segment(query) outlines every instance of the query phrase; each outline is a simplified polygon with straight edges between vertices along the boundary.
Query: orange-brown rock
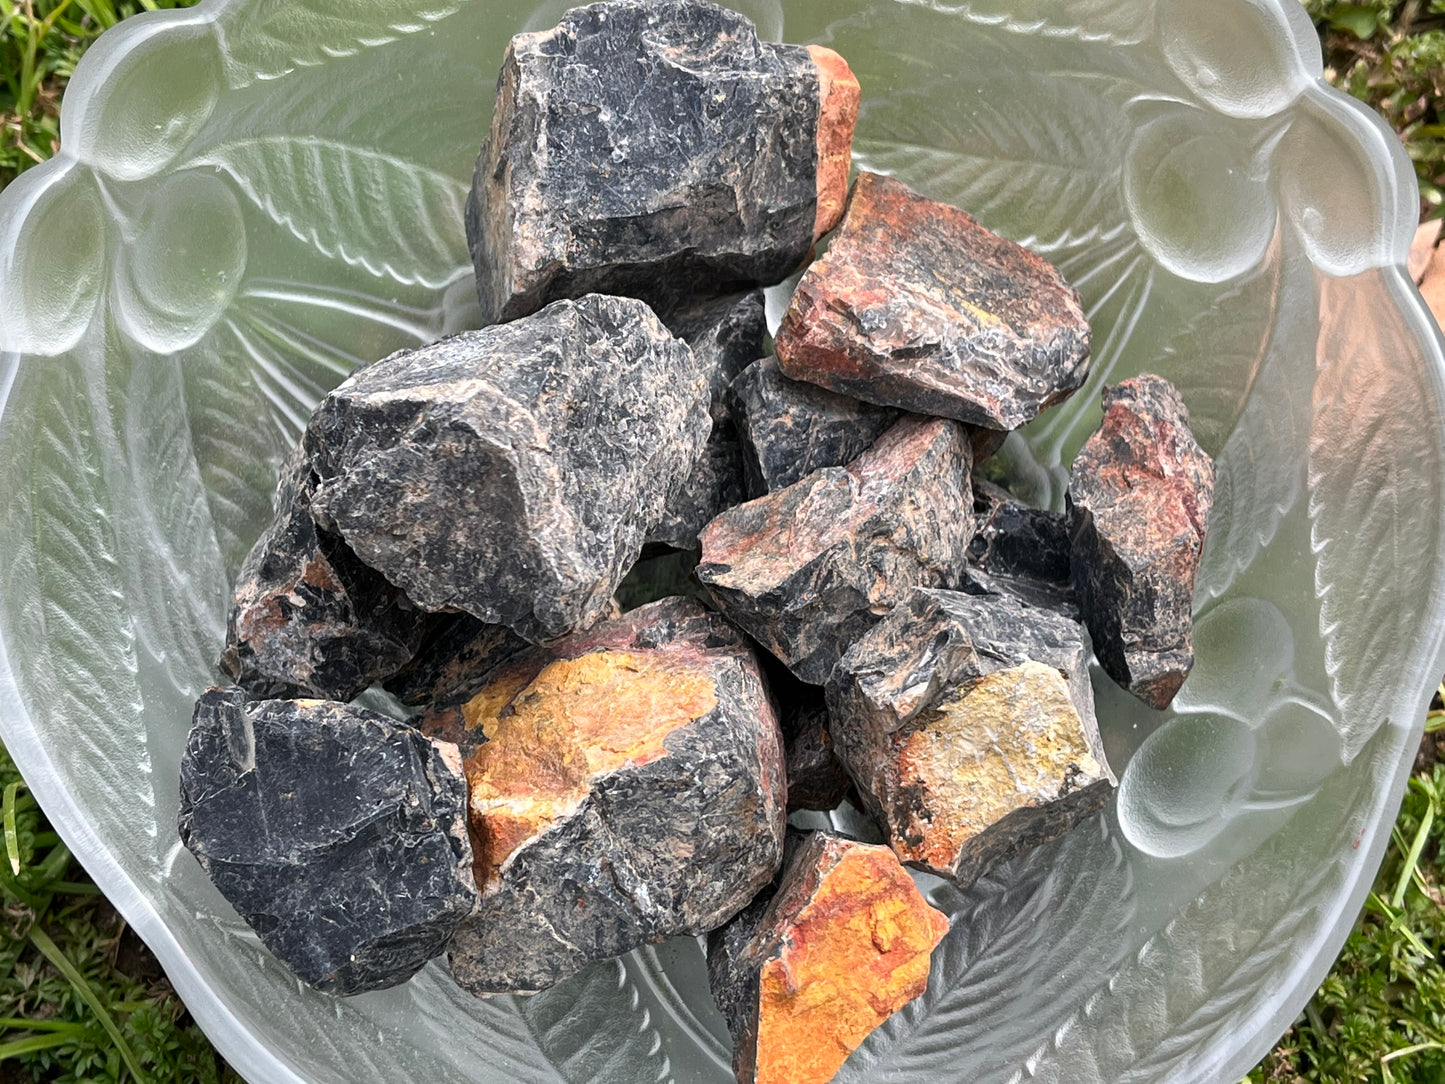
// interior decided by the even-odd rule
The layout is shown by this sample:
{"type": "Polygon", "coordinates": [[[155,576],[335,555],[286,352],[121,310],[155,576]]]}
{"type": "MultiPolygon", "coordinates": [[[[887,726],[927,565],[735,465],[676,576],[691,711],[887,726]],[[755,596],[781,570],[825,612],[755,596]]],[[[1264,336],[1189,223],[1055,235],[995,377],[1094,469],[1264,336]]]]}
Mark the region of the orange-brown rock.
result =
{"type": "Polygon", "coordinates": [[[858,177],[841,229],[828,250],[804,275],[776,338],[776,351],[784,373],[846,395],[996,430],[1013,430],[1080,388],[1088,373],[1090,334],[1078,294],[1044,259],[986,229],[963,211],[919,196],[896,180],[865,172],[858,177]]]}
{"type": "Polygon", "coordinates": [[[971,447],[965,426],[946,420],[912,416],[901,419],[849,467],[821,469],[798,483],[732,509],[713,521],[701,534],[702,560],[695,573],[725,615],[780,659],[804,682],[822,684],[843,652],[915,586],[955,587],[961,578],[974,526],[970,480],[971,447]]]}
{"type": "Polygon", "coordinates": [[[861,103],[861,86],[846,60],[834,50],[818,45],[808,45],[808,51],[816,64],[819,78],[820,113],[818,122],[817,211],[814,233],[815,241],[838,226],[846,209],[853,137],[861,103]]]}
{"type": "Polygon", "coordinates": [[[774,892],[761,898],[709,942],[709,978],[734,1040],[734,1069],[741,1084],[826,1084],[870,1032],[926,988],[932,952],[948,931],[947,916],[929,906],[888,848],[867,845],[816,832],[797,844],[774,892]]]}
{"type": "Polygon", "coordinates": [[[714,930],[744,906],[775,874],[782,856],[786,796],[781,733],[754,654],[741,635],[692,600],[666,599],[544,648],[533,648],[493,671],[489,685],[459,709],[463,729],[485,737],[465,763],[470,790],[470,827],[481,901],[456,934],[450,956],[453,974],[463,987],[476,994],[537,991],[564,979],[595,959],[619,955],[647,942],[714,930]]]}
{"type": "Polygon", "coordinates": [[[1099,430],[1083,446],[1073,464],[1067,499],[1073,584],[1100,664],[1114,681],[1150,706],[1162,710],[1172,700],[1193,666],[1192,623],[1193,590],[1212,506],[1215,477],[1213,462],[1193,438],[1185,405],[1173,385],[1159,376],[1143,374],[1103,391],[1104,416],[1099,430]]]}

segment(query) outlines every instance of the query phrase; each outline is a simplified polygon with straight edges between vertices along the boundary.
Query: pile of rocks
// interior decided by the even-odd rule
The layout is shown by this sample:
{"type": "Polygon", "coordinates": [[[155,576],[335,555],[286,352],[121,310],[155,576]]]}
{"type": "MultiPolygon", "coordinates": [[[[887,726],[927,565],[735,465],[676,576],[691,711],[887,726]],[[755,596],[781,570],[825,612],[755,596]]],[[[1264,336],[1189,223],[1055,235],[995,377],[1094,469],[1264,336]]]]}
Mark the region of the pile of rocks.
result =
{"type": "Polygon", "coordinates": [[[266,945],[312,986],[344,995],[396,984],[445,951],[457,982],[477,995],[540,991],[596,961],[669,936],[710,934],[712,986],[733,1030],[742,1081],[826,1081],[869,1031],[922,990],[947,920],[926,903],[899,862],[967,884],[1000,860],[1065,832],[1106,800],[1112,783],[1094,718],[1089,659],[1146,702],[1163,707],[1188,672],[1190,595],[1209,510],[1213,468],[1191,437],[1180,398],[1163,380],[1145,376],[1106,391],[1104,426],[1079,455],[1065,515],[1030,508],[974,473],[1006,434],[1080,388],[1089,370],[1089,330],[1077,295],[1046,262],[893,180],[865,173],[846,189],[859,88],[841,57],[824,49],[762,43],[746,18],[701,0],[617,0],[569,11],[557,28],[512,40],[466,215],[483,310],[496,323],[362,368],[322,401],[280,479],[275,516],[238,576],[221,667],[235,684],[203,695],[182,764],[180,836],[266,945]],[[696,553],[693,597],[666,597],[623,613],[616,596],[639,560],[668,548],[696,553]],[[785,829],[789,809],[831,809],[847,797],[877,818],[888,847],[785,829]],[[836,228],[827,255],[808,266],[769,355],[760,287],[782,281],[836,228]],[[417,713],[404,723],[348,703],[376,684],[417,713]]]}

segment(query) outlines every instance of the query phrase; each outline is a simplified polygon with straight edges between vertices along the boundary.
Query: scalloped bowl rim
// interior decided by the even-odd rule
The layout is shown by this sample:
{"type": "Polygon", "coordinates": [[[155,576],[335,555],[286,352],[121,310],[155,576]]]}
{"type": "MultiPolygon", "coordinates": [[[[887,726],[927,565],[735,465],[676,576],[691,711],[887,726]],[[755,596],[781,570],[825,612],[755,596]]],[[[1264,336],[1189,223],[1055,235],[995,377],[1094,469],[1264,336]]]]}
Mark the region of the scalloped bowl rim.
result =
{"type": "MultiPolygon", "coordinates": [[[[69,788],[63,785],[22,700],[3,638],[0,634],[0,736],[26,779],[39,781],[30,787],[59,835],[123,917],[155,953],[182,1000],[221,1054],[250,1080],[309,1084],[267,1048],[257,1035],[216,996],[148,898],[95,835],[69,788]]],[[[1300,94],[1323,91],[1324,100],[1366,116],[1378,153],[1372,155],[1382,187],[1393,189],[1399,213],[1394,231],[1392,262],[1384,266],[1405,305],[1403,315],[1425,349],[1428,371],[1440,401],[1445,404],[1445,339],[1405,267],[1414,227],[1404,210],[1417,206],[1418,186],[1405,148],[1374,110],[1324,82],[1319,40],[1303,8],[1290,0],[1248,0],[1252,5],[1282,7],[1305,81],[1300,94]]],[[[76,142],[74,117],[103,83],[106,73],[135,45],[178,26],[214,22],[222,10],[249,0],[203,0],[193,8],[142,12],[104,33],[80,60],[66,92],[61,122],[62,144],[54,158],[25,172],[0,195],[0,204],[32,199],[79,160],[64,142],[76,142]]],[[[1250,1037],[1223,1062],[1219,1080],[1237,1081],[1270,1050],[1332,967],[1369,890],[1391,836],[1378,828],[1356,865],[1349,890],[1337,896],[1330,910],[1329,930],[1315,955],[1297,967],[1273,1013],[1253,1019],[1250,1037]]],[[[1399,810],[1434,687],[1424,693],[1412,724],[1386,724],[1409,732],[1391,778],[1387,810],[1399,810]]],[[[1427,630],[1434,674],[1445,672],[1445,602],[1435,598],[1435,612],[1427,630]]],[[[21,356],[16,353],[0,354],[0,413],[7,404],[21,356]]],[[[13,246],[0,246],[0,259],[8,259],[13,246]]]]}

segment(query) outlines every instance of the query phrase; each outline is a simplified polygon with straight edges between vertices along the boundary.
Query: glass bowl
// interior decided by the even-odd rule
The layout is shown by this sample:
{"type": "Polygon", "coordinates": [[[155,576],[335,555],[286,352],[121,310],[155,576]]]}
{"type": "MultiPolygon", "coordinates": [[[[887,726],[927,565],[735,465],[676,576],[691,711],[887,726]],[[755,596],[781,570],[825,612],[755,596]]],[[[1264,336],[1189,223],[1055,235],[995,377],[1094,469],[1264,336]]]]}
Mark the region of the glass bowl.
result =
{"type": "MultiPolygon", "coordinates": [[[[1059,506],[1068,461],[1096,420],[1100,384],[1150,369],[1180,385],[1220,481],[1197,597],[1198,665],[1170,712],[1155,713],[1099,682],[1100,717],[1122,786],[1103,815],[964,892],[932,885],[933,899],[955,916],[925,994],[872,1036],[841,1072],[844,1081],[1233,1081],[1264,1053],[1324,976],[1358,911],[1384,847],[1443,656],[1445,439],[1439,335],[1402,269],[1418,205],[1405,154],[1378,120],[1321,83],[1318,43],[1296,0],[739,0],[767,36],[828,43],[849,57],[865,88],[857,156],[1047,254],[1082,289],[1096,333],[1091,386],[1007,445],[1012,473],[1037,501],[1059,506]]],[[[314,402],[355,365],[466,326],[476,318],[461,209],[508,36],[553,24],[567,4],[460,0],[211,0],[190,11],[141,15],[106,34],[80,64],[66,99],[60,155],[19,178],[0,198],[0,713],[4,739],[63,837],[155,953],[220,1051],[252,1081],[728,1081],[726,1034],[708,999],[697,942],[671,941],[604,964],[537,998],[475,1000],[456,991],[439,963],[395,990],[340,1001],[302,989],[226,906],[176,838],[177,766],[193,698],[213,678],[230,577],[266,519],[277,470],[314,402]]]]}

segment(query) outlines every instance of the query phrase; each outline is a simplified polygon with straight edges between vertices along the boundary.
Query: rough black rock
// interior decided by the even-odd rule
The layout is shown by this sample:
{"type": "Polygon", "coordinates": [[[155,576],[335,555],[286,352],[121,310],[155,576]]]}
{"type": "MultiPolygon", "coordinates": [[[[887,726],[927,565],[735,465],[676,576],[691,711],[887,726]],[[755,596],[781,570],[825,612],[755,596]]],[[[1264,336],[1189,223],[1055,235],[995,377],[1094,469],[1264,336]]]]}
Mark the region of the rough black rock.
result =
{"type": "Polygon", "coordinates": [[[974,594],[1007,593],[1044,608],[1058,610],[1078,621],[1077,599],[1071,580],[1071,549],[1066,516],[1028,506],[1007,491],[975,476],[973,483],[977,528],[969,550],[969,566],[963,589],[974,594]]]}
{"type": "Polygon", "coordinates": [[[818,469],[845,465],[864,453],[901,416],[899,409],[871,404],[786,377],[775,358],[765,358],[748,367],[733,383],[732,390],[751,494],[757,496],[791,486],[818,469]]]}
{"type": "Polygon", "coordinates": [[[826,701],[821,688],[797,682],[797,691],[791,695],[781,709],[788,783],[788,808],[790,812],[801,810],[828,812],[839,806],[853,789],[853,782],[836,754],[829,729],[826,701]]]}
{"type": "Polygon", "coordinates": [[[974,526],[970,480],[970,442],[965,427],[955,422],[911,416],[898,421],[871,449],[847,467],[819,470],[795,485],[727,511],[702,532],[702,561],[695,573],[725,615],[780,659],[803,681],[821,685],[848,647],[916,586],[959,587],[974,526]]]}
{"type": "Polygon", "coordinates": [[[1121,686],[1150,706],[1161,710],[1169,704],[1192,668],[1192,610],[1194,585],[1212,507],[1215,476],[1213,462],[1193,438],[1186,409],[1175,387],[1161,377],[1145,374],[1104,390],[1104,421],[1075,458],[1067,498],[1074,585],[1102,668],[1121,686]]]}
{"type": "Polygon", "coordinates": [[[504,624],[531,641],[555,640],[608,614],[614,592],[691,472],[709,434],[706,369],[685,344],[672,337],[647,307],[636,300],[591,295],[550,306],[535,316],[393,355],[356,373],[321,402],[304,438],[319,482],[311,506],[319,524],[338,532],[358,555],[428,611],[460,610],[490,624],[504,624]]]}
{"type": "Polygon", "coordinates": [[[1011,595],[979,596],[947,591],[917,590],[848,651],[827,686],[830,728],[838,755],[851,773],[869,810],[885,825],[894,849],[904,861],[968,885],[993,866],[1026,849],[1063,834],[1107,800],[1111,783],[1095,718],[1088,666],[1090,655],[1080,624],[1065,614],[1032,606],[1011,595]]]}
{"type": "Polygon", "coordinates": [[[782,857],[787,798],[781,733],[753,651],[743,636],[691,599],[667,599],[518,658],[464,709],[488,739],[466,763],[481,902],[458,931],[449,954],[454,975],[463,988],[478,994],[536,991],[555,984],[590,963],[666,937],[699,934],[717,927],[743,907],[774,876],[782,857]]]}
{"type": "Polygon", "coordinates": [[[298,448],[284,466],[275,500],[275,518],[243,562],[233,594],[219,669],[257,698],[307,696],[347,702],[404,665],[432,624],[431,616],[417,610],[400,589],[362,563],[339,536],[317,528],[310,509],[315,486],[308,457],[298,448]]]}
{"type": "Polygon", "coordinates": [[[412,659],[382,684],[406,707],[454,708],[471,699],[489,680],[494,670],[531,645],[504,626],[487,624],[467,615],[455,615],[419,646],[412,659]]]}
{"type": "Polygon", "coordinates": [[[310,986],[333,994],[347,995],[398,985],[443,951],[459,924],[477,900],[466,822],[467,789],[456,748],[429,740],[415,729],[364,709],[315,700],[247,702],[243,689],[208,689],[198,703],[181,764],[179,835],[222,893],[256,932],[264,945],[310,986]]]}
{"type": "Polygon", "coordinates": [[[666,509],[661,523],[651,533],[647,541],[687,550],[696,549],[698,532],[720,513],[748,499],[743,450],[730,405],[729,384],[762,354],[767,334],[764,296],[760,290],[739,296],[696,303],[662,316],[663,322],[676,337],[688,343],[708,372],[712,430],[699,461],[681,491],[666,509]]]}
{"type": "Polygon", "coordinates": [[[615,0],[572,9],[554,29],[516,36],[504,58],[492,128],[478,161],[465,219],[484,319],[490,323],[527,314],[558,298],[598,292],[642,297],[661,310],[686,297],[727,293],[780,281],[804,262],[815,239],[832,226],[818,212],[828,131],[847,128],[840,184],[845,187],[852,118],[829,119],[828,99],[816,49],[759,42],[753,23],[737,13],[701,0],[615,0]]]}

